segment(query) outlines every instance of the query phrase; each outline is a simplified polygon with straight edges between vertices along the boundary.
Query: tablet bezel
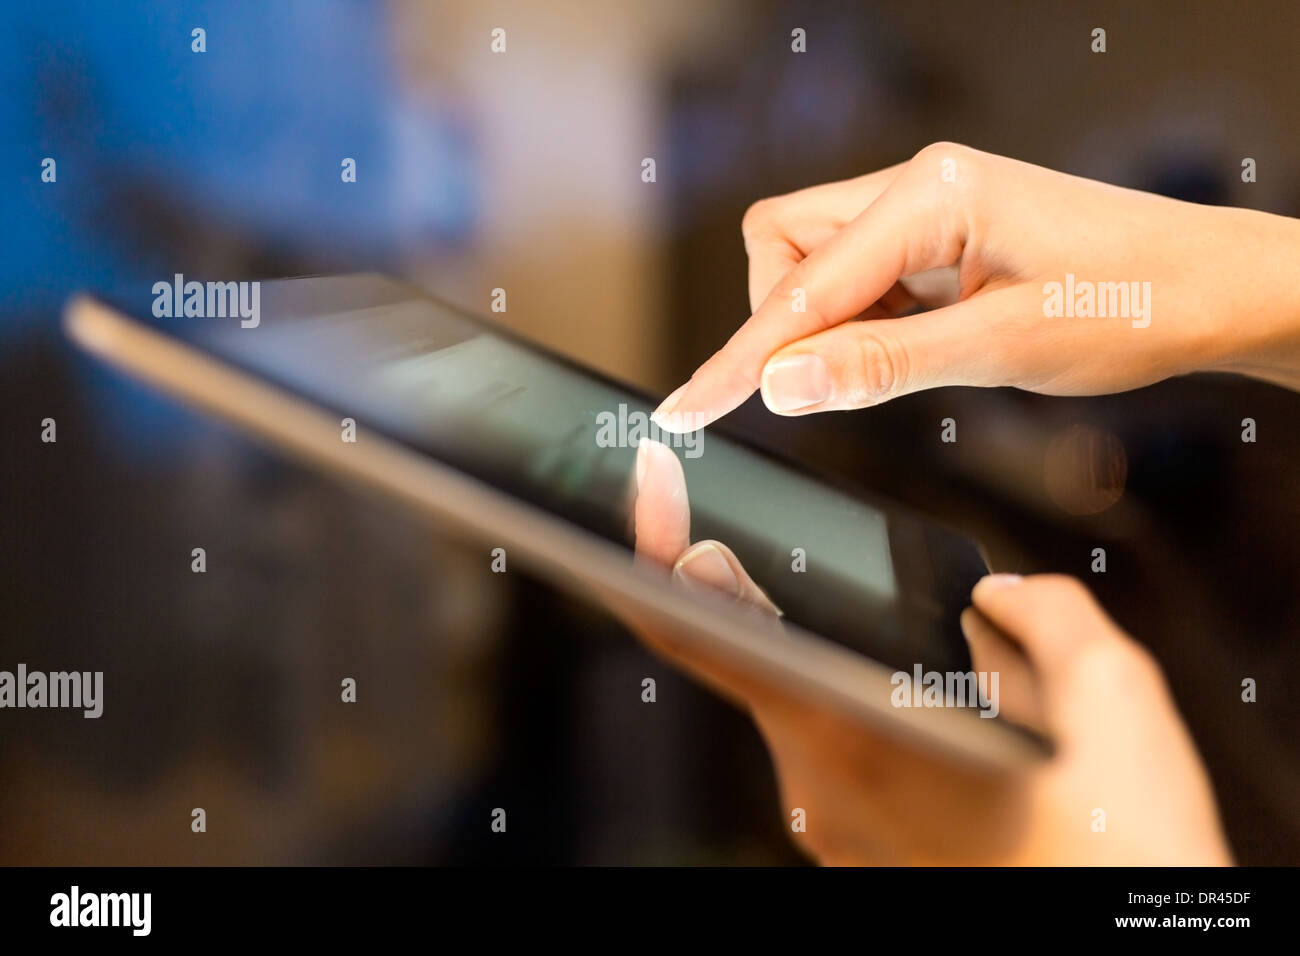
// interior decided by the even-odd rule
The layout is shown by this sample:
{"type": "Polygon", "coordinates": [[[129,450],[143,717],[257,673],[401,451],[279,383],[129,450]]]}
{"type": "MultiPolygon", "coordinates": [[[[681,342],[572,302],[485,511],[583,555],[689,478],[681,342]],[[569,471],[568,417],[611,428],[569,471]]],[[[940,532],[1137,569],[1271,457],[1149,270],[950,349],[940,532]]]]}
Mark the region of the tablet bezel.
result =
{"type": "Polygon", "coordinates": [[[196,344],[84,294],[68,302],[64,327],[76,344],[126,373],[255,435],[264,443],[384,493],[465,534],[505,548],[539,576],[564,589],[588,596],[613,596],[653,622],[723,658],[753,678],[832,707],[873,727],[964,762],[1013,770],[1050,755],[1049,743],[1002,720],[981,720],[967,710],[952,708],[894,708],[890,703],[893,668],[789,623],[778,629],[765,626],[749,614],[697,596],[635,566],[619,546],[384,435],[367,433],[357,444],[340,442],[338,420],[323,408],[204,351],[196,344]]]}

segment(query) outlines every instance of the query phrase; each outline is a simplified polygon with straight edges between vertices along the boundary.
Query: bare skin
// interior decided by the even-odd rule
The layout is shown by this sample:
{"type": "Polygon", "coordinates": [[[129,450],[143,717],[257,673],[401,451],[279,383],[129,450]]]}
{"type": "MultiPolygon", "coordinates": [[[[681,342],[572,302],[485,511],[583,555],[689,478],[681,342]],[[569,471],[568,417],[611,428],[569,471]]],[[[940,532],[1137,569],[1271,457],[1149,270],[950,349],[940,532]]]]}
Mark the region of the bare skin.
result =
{"type": "MultiPolygon", "coordinates": [[[[1300,222],[1249,210],[1193,205],[1085,180],[943,142],[896,167],[757,203],[741,226],[750,259],[751,318],[655,412],[655,421],[669,432],[700,427],[730,412],[757,390],[773,413],[795,415],[868,407],[921,389],[947,385],[1012,386],[1046,394],[1083,395],[1122,391],[1198,370],[1232,371],[1300,389],[1300,290],[1289,280],[1300,257],[1300,222]],[[1068,276],[1093,283],[1150,282],[1150,308],[1145,316],[1076,317],[1047,315],[1048,286],[1068,276]]],[[[808,832],[794,836],[811,856],[825,863],[1007,864],[1230,864],[1208,777],[1154,660],[1110,619],[1078,580],[1052,575],[1022,578],[994,575],[980,582],[961,621],[977,669],[1001,673],[1003,713],[1051,735],[1059,752],[1041,767],[1015,775],[971,771],[915,750],[743,674],[624,609],[623,616],[648,644],[751,712],[772,751],[785,808],[807,811],[808,832]],[[1098,809],[1105,812],[1105,832],[1093,827],[1098,809]]],[[[638,554],[685,586],[710,589],[770,615],[775,609],[723,543],[689,541],[689,509],[680,465],[665,447],[649,442],[639,451],[636,525],[638,554]]]]}
{"type": "Polygon", "coordinates": [[[1300,222],[1249,210],[1186,203],[1086,180],[944,142],[926,148],[907,163],[853,179],[762,201],[748,211],[742,229],[750,259],[751,318],[656,411],[656,421],[670,432],[704,425],[729,412],[760,388],[771,411],[788,415],[867,407],[921,389],[946,385],[1013,386],[1046,394],[1083,395],[1123,391],[1196,370],[1234,371],[1300,388],[1300,291],[1288,280],[1300,255],[1300,222]],[[1088,282],[1150,282],[1152,300],[1151,324],[1136,329],[1129,318],[1045,317],[1045,283],[1064,281],[1068,273],[1088,282]],[[915,275],[947,267],[958,270],[947,296],[914,295],[915,275]],[[906,315],[919,304],[940,306],[922,314],[906,315]]]}
{"type": "MultiPolygon", "coordinates": [[[[807,813],[807,832],[792,834],[806,853],[827,864],[1015,865],[1150,864],[1222,865],[1231,862],[1205,771],[1153,658],[1110,620],[1080,583],[1070,577],[994,575],[981,580],[961,621],[976,669],[1000,673],[1002,715],[1045,732],[1058,747],[1053,759],[1018,775],[976,771],[922,751],[748,675],[612,601],[612,605],[649,646],[749,712],[764,736],[775,763],[785,815],[796,806],[807,813]],[[1105,812],[1105,832],[1095,831],[1096,809],[1105,812]]],[[[689,541],[689,508],[681,463],[666,446],[648,441],[639,451],[635,525],[638,559],[661,568],[683,587],[707,589],[770,616],[777,610],[724,543],[689,541]]]]}

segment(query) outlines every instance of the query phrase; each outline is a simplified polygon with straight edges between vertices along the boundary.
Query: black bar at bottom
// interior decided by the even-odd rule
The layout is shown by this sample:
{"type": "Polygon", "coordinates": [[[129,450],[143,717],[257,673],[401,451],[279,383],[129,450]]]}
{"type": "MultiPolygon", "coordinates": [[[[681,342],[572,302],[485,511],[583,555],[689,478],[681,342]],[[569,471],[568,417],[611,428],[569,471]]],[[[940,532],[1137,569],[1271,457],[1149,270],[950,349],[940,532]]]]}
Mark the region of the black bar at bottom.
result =
{"type": "Polygon", "coordinates": [[[568,943],[586,937],[614,944],[622,925],[631,937],[731,940],[778,931],[806,934],[810,949],[842,930],[863,944],[887,941],[960,940],[968,929],[989,943],[1029,930],[1040,940],[1113,937],[1185,939],[1193,935],[1229,942],[1246,934],[1294,928],[1300,869],[750,870],[646,869],[507,870],[154,868],[0,868],[0,918],[6,943],[36,936],[75,938],[81,946],[114,939],[148,938],[179,942],[278,941],[337,945],[346,940],[384,941],[414,934],[435,943],[462,928],[485,942],[508,930],[535,932],[538,940],[560,933],[568,943]]]}

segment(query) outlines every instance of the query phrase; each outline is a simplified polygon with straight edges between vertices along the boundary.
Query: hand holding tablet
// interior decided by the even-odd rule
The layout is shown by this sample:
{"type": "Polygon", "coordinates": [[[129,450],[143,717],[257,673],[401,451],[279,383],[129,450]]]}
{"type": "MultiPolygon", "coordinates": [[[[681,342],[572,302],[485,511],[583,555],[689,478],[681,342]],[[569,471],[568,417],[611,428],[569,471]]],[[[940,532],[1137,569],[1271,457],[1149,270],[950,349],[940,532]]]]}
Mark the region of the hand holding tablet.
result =
{"type": "MultiPolygon", "coordinates": [[[[1156,665],[1071,578],[989,576],[973,543],[895,505],[848,492],[711,432],[707,452],[682,458],[652,436],[622,433],[649,413],[642,397],[377,276],[294,279],[267,285],[265,320],[252,329],[150,318],[143,303],[75,302],[68,312],[73,337],[110,361],[306,457],[398,496],[442,521],[519,550],[541,574],[594,591],[653,647],[752,712],[775,757],[784,806],[810,820],[796,835],[823,862],[1217,864],[1231,861],[1205,772],[1156,665]],[[1000,707],[948,705],[912,710],[897,686],[914,665],[916,674],[999,674],[1000,707]],[[337,447],[338,415],[353,416],[368,439],[356,451],[337,447]],[[792,580],[788,560],[814,542],[816,571],[792,580]],[[619,423],[616,442],[598,440],[600,420],[619,423]]],[[[940,144],[889,170],[759,203],[745,219],[753,316],[652,414],[653,423],[669,435],[716,421],[759,389],[770,410],[788,416],[861,407],[938,385],[1015,386],[1047,394],[1091,394],[1130,389],[1187,371],[1228,369],[1289,386],[1300,386],[1300,292],[1287,280],[1300,253],[1298,223],[1257,212],[1187,204],[1083,180],[950,144],[940,144]]]]}
{"type": "MultiPolygon", "coordinates": [[[[649,646],[746,710],[761,730],[774,759],[784,812],[804,811],[807,826],[791,834],[813,858],[828,864],[1023,865],[1223,865],[1231,862],[1207,775],[1154,660],[1110,619],[1077,580],[1058,576],[991,575],[977,583],[962,621],[976,670],[1000,675],[1000,704],[1009,719],[1042,732],[1058,744],[1053,758],[1012,772],[962,767],[786,691],[778,684],[758,681],[723,658],[624,607],[621,615],[649,646]],[[1099,824],[1113,838],[1100,839],[1099,824]]],[[[635,517],[637,554],[669,572],[674,583],[741,604],[776,625],[777,609],[724,542],[690,542],[689,492],[679,460],[663,445],[645,442],[639,452],[635,517]]]]}

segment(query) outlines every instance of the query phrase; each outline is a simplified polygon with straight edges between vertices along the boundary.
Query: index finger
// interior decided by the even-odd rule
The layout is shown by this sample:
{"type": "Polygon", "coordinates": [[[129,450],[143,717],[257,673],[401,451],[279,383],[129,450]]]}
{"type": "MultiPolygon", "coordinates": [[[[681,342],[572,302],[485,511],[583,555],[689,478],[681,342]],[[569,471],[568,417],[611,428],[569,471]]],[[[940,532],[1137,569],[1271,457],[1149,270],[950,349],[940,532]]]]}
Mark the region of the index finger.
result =
{"type": "Polygon", "coordinates": [[[758,388],[766,360],[778,350],[794,342],[848,320],[867,310],[902,277],[925,270],[954,264],[961,256],[966,237],[965,219],[949,190],[935,188],[930,179],[932,171],[926,166],[906,169],[861,214],[790,270],[730,340],[656,410],[651,418],[665,431],[680,432],[702,427],[733,410],[758,388]]]}

